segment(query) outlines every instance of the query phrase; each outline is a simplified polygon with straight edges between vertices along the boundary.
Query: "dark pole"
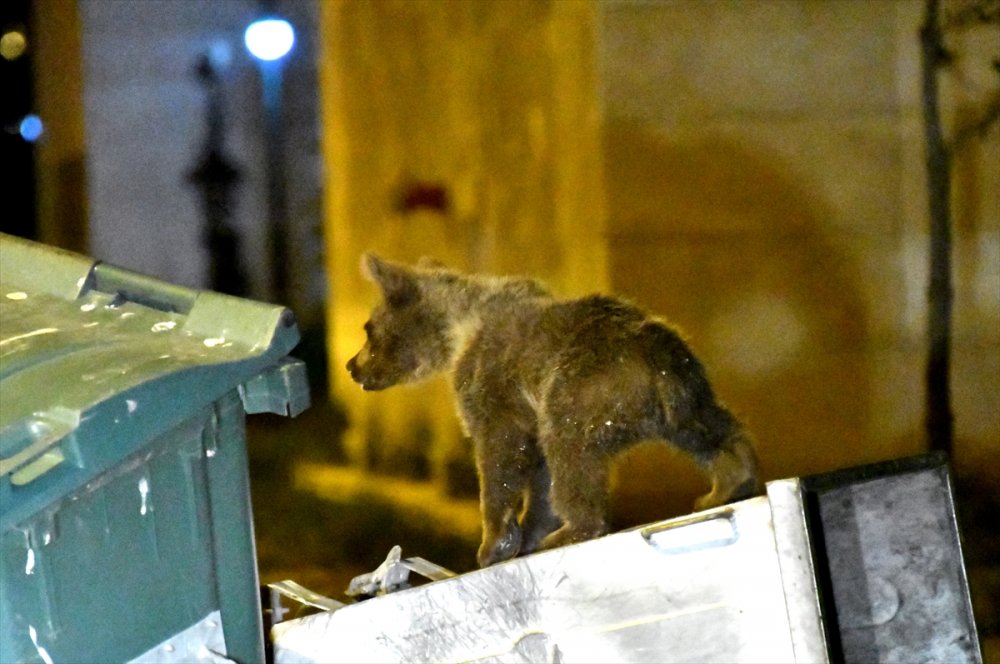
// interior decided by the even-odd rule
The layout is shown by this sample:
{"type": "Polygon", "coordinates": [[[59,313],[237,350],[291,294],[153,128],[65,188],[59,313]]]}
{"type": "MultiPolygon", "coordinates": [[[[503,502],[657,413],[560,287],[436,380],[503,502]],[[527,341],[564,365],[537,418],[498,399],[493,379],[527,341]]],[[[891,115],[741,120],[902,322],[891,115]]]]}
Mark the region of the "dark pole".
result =
{"type": "Polygon", "coordinates": [[[268,239],[270,254],[273,300],[278,303],[287,303],[288,289],[287,277],[288,271],[287,237],[289,228],[287,210],[287,200],[284,176],[284,148],[282,120],[282,59],[261,62],[263,101],[265,117],[265,143],[268,225],[268,239]]]}
{"type": "Polygon", "coordinates": [[[921,30],[922,82],[922,100],[927,148],[926,156],[930,220],[930,268],[928,294],[928,353],[926,371],[926,427],[929,450],[951,453],[953,438],[953,418],[950,389],[950,345],[953,290],[951,268],[951,160],[942,129],[939,107],[938,70],[949,61],[944,47],[939,17],[939,0],[927,0],[925,20],[921,30]]]}
{"type": "Polygon", "coordinates": [[[247,283],[240,256],[240,238],[229,222],[232,214],[233,193],[241,178],[239,170],[224,154],[224,100],[223,87],[207,53],[199,58],[195,70],[199,83],[205,88],[207,99],[207,131],[200,158],[194,169],[188,175],[188,180],[199,189],[205,221],[205,239],[210,259],[210,289],[241,297],[247,294],[247,283]]]}

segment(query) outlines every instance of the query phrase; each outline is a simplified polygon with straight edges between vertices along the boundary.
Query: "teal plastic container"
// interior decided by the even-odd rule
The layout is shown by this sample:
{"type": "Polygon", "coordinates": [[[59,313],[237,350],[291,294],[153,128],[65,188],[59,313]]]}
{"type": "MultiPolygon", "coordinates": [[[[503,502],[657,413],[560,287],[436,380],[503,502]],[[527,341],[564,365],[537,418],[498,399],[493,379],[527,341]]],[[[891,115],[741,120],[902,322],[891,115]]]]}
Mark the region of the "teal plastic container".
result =
{"type": "Polygon", "coordinates": [[[287,355],[300,339],[294,318],[286,308],[180,287],[70,253],[0,234],[0,662],[222,661],[259,662],[265,659],[246,454],[245,413],[271,412],[294,416],[309,406],[305,366],[287,355]]]}

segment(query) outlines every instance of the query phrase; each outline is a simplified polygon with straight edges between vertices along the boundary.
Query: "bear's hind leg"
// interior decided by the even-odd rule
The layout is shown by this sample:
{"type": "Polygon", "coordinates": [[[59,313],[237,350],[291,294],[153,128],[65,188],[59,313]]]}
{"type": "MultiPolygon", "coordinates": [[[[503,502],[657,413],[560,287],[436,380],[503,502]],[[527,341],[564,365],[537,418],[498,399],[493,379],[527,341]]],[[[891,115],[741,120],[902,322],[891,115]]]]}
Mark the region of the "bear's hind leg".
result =
{"type": "Polygon", "coordinates": [[[762,488],[758,473],[756,455],[750,442],[744,438],[733,441],[728,441],[706,465],[712,480],[712,490],[695,501],[695,510],[700,511],[761,494],[762,488]]]}
{"type": "Polygon", "coordinates": [[[577,440],[575,435],[580,433],[570,429],[551,435],[542,442],[551,477],[551,487],[550,498],[554,511],[562,520],[563,525],[542,540],[540,549],[548,549],[584,541],[606,534],[609,528],[607,520],[609,470],[609,458],[594,441],[577,440]]]}

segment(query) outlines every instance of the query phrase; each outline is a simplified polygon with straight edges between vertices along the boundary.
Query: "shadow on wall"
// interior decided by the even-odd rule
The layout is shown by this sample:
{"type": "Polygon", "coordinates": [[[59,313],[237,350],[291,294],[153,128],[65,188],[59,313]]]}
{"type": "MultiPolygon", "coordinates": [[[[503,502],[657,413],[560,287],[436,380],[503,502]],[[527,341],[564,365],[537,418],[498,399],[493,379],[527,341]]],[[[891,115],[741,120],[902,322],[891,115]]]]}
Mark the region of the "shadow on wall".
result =
{"type": "MultiPolygon", "coordinates": [[[[718,395],[746,421],[758,440],[765,479],[800,475],[892,456],[887,451],[873,448],[867,438],[871,373],[865,354],[867,318],[847,244],[840,245],[824,234],[824,203],[781,165],[781,160],[734,137],[698,134],[670,140],[637,124],[613,123],[606,128],[604,149],[609,218],[609,274],[613,289],[645,305],[680,328],[705,363],[718,395]]],[[[677,513],[689,510],[691,499],[705,489],[692,465],[660,447],[649,446],[625,458],[619,469],[615,500],[617,520],[624,523],[661,518],[664,504],[677,513]]]]}

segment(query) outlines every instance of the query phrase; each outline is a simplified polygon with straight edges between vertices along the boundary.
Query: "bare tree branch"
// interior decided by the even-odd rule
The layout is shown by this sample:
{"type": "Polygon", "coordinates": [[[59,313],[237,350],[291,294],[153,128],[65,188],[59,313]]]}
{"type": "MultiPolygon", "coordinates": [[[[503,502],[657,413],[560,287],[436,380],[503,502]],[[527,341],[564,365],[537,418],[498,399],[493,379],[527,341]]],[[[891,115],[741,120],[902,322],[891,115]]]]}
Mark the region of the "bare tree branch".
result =
{"type": "Polygon", "coordinates": [[[942,24],[942,30],[961,29],[981,24],[1000,23],[1000,0],[973,0],[947,12],[942,24]]]}
{"type": "Polygon", "coordinates": [[[967,122],[958,127],[955,132],[948,150],[952,154],[958,151],[970,140],[976,137],[982,137],[988,131],[992,124],[1000,120],[1000,90],[993,94],[992,98],[988,100],[982,113],[977,119],[971,122],[967,122]]]}

